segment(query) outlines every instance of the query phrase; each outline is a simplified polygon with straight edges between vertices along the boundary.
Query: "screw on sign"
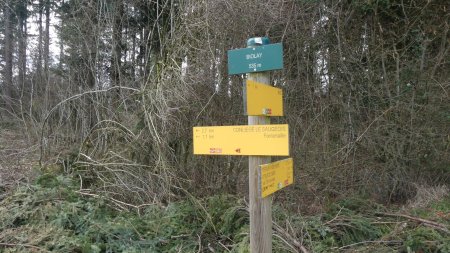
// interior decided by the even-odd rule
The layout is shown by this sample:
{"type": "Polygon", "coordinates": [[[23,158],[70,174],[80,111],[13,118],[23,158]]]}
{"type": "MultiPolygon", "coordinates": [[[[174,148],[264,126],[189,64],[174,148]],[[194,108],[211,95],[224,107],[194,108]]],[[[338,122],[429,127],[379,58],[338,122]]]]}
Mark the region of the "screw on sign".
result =
{"type": "Polygon", "coordinates": [[[266,115],[271,115],[272,114],[272,110],[269,108],[264,108],[263,110],[263,114],[266,115]]]}

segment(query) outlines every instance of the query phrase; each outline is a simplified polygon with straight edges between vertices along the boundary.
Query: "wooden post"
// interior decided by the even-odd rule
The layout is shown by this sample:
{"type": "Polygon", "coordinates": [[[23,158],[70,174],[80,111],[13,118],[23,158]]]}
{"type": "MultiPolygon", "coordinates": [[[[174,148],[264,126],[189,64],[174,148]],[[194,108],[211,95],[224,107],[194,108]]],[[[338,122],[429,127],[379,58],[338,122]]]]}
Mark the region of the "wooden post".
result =
{"type": "MultiPolygon", "coordinates": [[[[262,164],[266,164],[271,162],[271,158],[262,156],[249,156],[249,202],[250,224],[250,253],[272,253],[272,195],[265,198],[261,198],[260,185],[261,171],[259,167],[262,164]]],[[[269,72],[260,72],[256,73],[248,73],[248,79],[265,84],[270,85],[270,76],[269,72]]],[[[248,125],[270,124],[270,118],[266,116],[248,116],[248,125]]],[[[270,43],[267,38],[252,38],[247,41],[247,47],[253,47],[270,43]]]]}

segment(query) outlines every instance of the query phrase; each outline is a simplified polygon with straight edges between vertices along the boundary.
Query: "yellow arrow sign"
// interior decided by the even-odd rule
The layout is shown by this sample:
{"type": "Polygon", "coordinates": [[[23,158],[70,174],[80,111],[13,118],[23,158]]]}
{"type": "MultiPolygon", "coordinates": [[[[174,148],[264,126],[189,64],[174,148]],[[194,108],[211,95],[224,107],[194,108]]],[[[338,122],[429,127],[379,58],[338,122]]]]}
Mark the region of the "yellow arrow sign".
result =
{"type": "Polygon", "coordinates": [[[245,97],[246,101],[244,101],[244,105],[246,105],[246,115],[263,116],[261,115],[270,116],[283,116],[283,94],[281,89],[277,88],[250,80],[246,81],[245,97]]]}
{"type": "Polygon", "coordinates": [[[261,167],[261,195],[263,198],[293,183],[293,158],[289,158],[283,160],[268,164],[263,165],[259,166],[261,167]]]}
{"type": "Polygon", "coordinates": [[[288,124],[282,124],[278,125],[250,125],[224,126],[202,127],[193,127],[194,154],[209,155],[244,155],[267,156],[289,156],[289,151],[288,124]]]}

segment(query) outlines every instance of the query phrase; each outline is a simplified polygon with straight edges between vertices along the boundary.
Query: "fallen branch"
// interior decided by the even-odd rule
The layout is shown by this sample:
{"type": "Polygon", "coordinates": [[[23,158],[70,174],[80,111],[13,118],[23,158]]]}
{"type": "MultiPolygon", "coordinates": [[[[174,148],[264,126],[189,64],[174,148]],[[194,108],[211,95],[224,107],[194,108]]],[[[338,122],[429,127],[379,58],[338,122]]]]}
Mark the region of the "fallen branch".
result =
{"type": "Polygon", "coordinates": [[[426,226],[436,229],[445,233],[450,234],[450,230],[448,229],[446,225],[432,221],[424,219],[418,217],[414,217],[409,215],[401,214],[387,213],[377,212],[376,214],[385,216],[396,217],[400,217],[404,218],[421,223],[425,225],[426,226]]]}
{"type": "Polygon", "coordinates": [[[142,207],[151,206],[155,205],[156,204],[146,203],[148,204],[135,205],[118,200],[111,197],[108,197],[95,194],[87,192],[84,192],[83,190],[79,190],[74,192],[83,195],[89,196],[95,198],[103,198],[113,203],[118,206],[123,210],[127,210],[128,209],[123,206],[126,206],[134,208],[137,210],[138,216],[140,216],[140,210],[142,207]]]}
{"type": "Polygon", "coordinates": [[[343,208],[342,206],[338,212],[335,217],[328,221],[323,224],[325,225],[330,224],[332,222],[336,220],[339,216],[343,208]]]}
{"type": "Polygon", "coordinates": [[[298,249],[303,253],[309,253],[309,251],[299,242],[294,238],[286,231],[280,226],[277,223],[273,222],[273,227],[276,231],[282,235],[288,240],[298,249]]]}
{"type": "Polygon", "coordinates": [[[351,244],[343,246],[337,249],[339,249],[340,250],[349,248],[360,245],[367,244],[377,244],[394,245],[399,245],[403,244],[403,241],[395,240],[393,241],[364,241],[351,244]]]}
{"type": "Polygon", "coordinates": [[[31,248],[46,252],[51,252],[47,250],[33,245],[27,244],[22,244],[6,243],[1,243],[0,241],[0,246],[9,247],[20,247],[31,248]]]}

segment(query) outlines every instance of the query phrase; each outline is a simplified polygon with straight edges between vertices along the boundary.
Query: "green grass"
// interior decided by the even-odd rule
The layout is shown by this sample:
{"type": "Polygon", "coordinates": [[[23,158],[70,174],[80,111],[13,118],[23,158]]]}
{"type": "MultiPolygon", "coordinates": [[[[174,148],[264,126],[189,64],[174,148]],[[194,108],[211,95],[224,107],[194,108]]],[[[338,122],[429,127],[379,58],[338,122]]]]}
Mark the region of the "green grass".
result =
{"type": "Polygon", "coordinates": [[[36,184],[21,187],[3,201],[0,210],[0,242],[17,246],[0,248],[0,252],[21,252],[33,249],[28,246],[33,245],[46,250],[56,252],[196,252],[200,249],[213,248],[221,252],[221,244],[225,245],[234,252],[246,252],[241,250],[248,246],[248,214],[240,204],[239,200],[231,196],[216,196],[201,201],[197,200],[189,200],[173,203],[165,207],[149,206],[139,215],[133,212],[121,212],[114,210],[110,202],[103,199],[86,198],[75,192],[77,186],[71,179],[64,177],[56,177],[49,174],[45,174],[37,179],[36,184]]]}
{"type": "MultiPolygon", "coordinates": [[[[191,198],[164,206],[147,206],[138,213],[131,211],[117,211],[115,205],[106,199],[86,197],[77,193],[78,183],[70,178],[43,173],[34,184],[21,186],[12,194],[2,201],[0,207],[0,252],[180,252],[211,252],[211,248],[218,252],[244,253],[249,251],[249,217],[242,200],[231,195],[219,195],[201,199],[191,198]]],[[[381,217],[375,212],[396,212],[361,198],[351,198],[330,204],[326,213],[305,217],[295,213],[290,213],[277,205],[273,206],[274,221],[289,232],[291,239],[278,232],[273,238],[274,252],[296,252],[292,247],[294,238],[312,252],[450,252],[450,242],[446,233],[403,219],[392,217],[381,217]],[[380,241],[393,243],[379,243],[380,241]]],[[[420,214],[427,210],[431,212],[448,213],[450,207],[448,198],[433,203],[424,209],[412,210],[410,214],[420,214]]],[[[430,213],[425,217],[449,226],[448,218],[434,219],[430,213]]]]}

